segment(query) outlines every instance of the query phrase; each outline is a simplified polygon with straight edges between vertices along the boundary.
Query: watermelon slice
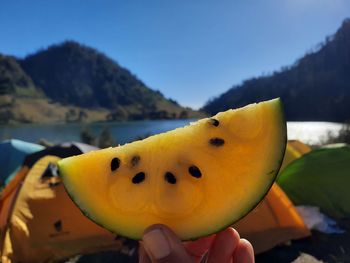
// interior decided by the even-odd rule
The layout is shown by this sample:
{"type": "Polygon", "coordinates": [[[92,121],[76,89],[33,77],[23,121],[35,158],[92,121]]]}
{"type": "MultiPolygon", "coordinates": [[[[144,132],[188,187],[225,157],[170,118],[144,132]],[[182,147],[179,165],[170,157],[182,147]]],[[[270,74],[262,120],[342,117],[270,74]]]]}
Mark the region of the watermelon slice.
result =
{"type": "Polygon", "coordinates": [[[286,145],[286,127],[280,99],[268,101],[249,105],[242,108],[219,113],[211,118],[202,119],[185,127],[181,128],[118,147],[100,150],[61,160],[58,165],[67,191],[77,205],[89,218],[114,233],[134,239],[140,239],[145,228],[152,224],[159,223],[165,224],[172,228],[182,240],[194,239],[214,233],[239,220],[258,204],[269,190],[278,172],[283,158],[286,145]]]}

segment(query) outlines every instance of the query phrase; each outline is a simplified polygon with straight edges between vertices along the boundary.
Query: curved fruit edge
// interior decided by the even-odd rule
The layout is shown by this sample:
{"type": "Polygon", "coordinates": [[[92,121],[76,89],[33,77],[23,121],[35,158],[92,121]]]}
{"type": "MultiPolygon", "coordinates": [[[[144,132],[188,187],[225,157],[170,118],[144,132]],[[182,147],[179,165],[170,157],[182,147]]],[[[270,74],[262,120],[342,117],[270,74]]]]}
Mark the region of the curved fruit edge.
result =
{"type": "Polygon", "coordinates": [[[97,225],[105,229],[113,234],[117,235],[119,237],[123,237],[136,240],[142,240],[139,238],[135,238],[137,239],[130,237],[121,235],[113,231],[107,227],[96,221],[95,220],[85,209],[80,206],[78,201],[72,196],[74,195],[70,193],[74,191],[70,191],[67,183],[66,178],[64,175],[64,172],[61,172],[65,169],[60,168],[60,166],[58,162],[59,175],[62,179],[65,190],[67,193],[69,197],[76,206],[77,206],[81,213],[91,221],[97,225]]]}
{"type": "Polygon", "coordinates": [[[275,100],[277,100],[279,109],[277,112],[279,112],[281,122],[283,125],[282,133],[283,137],[281,140],[283,145],[280,160],[277,162],[276,169],[272,178],[271,182],[265,190],[264,192],[265,192],[257,202],[252,205],[251,209],[248,209],[246,213],[244,213],[239,217],[223,227],[217,229],[217,230],[213,231],[210,233],[206,234],[186,240],[181,240],[184,241],[194,241],[200,238],[209,236],[210,235],[217,233],[224,230],[229,227],[243,218],[259,205],[261,201],[265,198],[272,186],[275,182],[280,169],[282,165],[286,149],[287,141],[287,129],[284,112],[283,107],[283,105],[280,98],[276,98],[275,100]]]}
{"type": "MultiPolygon", "coordinates": [[[[217,230],[211,231],[202,235],[196,236],[192,238],[186,239],[182,239],[182,241],[192,241],[197,240],[203,237],[206,237],[224,230],[229,227],[243,218],[248,214],[255,208],[256,208],[265,197],[271,188],[277,177],[279,171],[282,165],[283,159],[285,154],[287,142],[287,130],[284,112],[282,103],[280,98],[276,98],[278,104],[279,110],[275,112],[280,113],[280,120],[283,125],[282,134],[284,138],[281,139],[283,144],[280,160],[277,162],[276,169],[270,183],[264,192],[265,192],[258,201],[253,204],[251,208],[247,210],[247,212],[242,214],[241,216],[234,220],[229,223],[223,227],[218,228],[217,230]]],[[[96,224],[100,226],[119,237],[123,237],[139,241],[142,240],[142,236],[140,237],[133,237],[117,233],[105,226],[100,223],[95,221],[86,210],[81,207],[71,194],[69,188],[66,183],[66,178],[65,180],[64,172],[61,171],[65,169],[61,169],[58,161],[58,165],[59,171],[60,169],[60,175],[63,180],[63,184],[68,195],[72,201],[76,204],[83,215],[96,224]]]]}

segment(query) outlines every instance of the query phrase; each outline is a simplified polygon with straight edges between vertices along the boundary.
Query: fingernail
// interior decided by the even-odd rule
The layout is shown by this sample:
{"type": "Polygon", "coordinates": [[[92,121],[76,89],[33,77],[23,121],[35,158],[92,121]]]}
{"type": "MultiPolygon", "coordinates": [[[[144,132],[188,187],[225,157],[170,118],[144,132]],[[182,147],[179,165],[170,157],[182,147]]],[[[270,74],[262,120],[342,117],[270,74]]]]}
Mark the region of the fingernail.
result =
{"type": "Polygon", "coordinates": [[[144,234],[143,238],[145,249],[150,253],[151,253],[154,258],[154,259],[158,260],[164,258],[170,254],[170,246],[168,241],[164,233],[161,229],[154,229],[144,234]]]}

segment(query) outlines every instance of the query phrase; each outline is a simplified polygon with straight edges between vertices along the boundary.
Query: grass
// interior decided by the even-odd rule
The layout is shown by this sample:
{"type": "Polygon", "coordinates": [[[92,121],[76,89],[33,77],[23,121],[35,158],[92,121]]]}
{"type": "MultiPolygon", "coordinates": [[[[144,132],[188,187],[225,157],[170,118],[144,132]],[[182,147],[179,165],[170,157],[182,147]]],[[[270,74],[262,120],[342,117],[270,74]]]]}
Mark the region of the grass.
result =
{"type": "MultiPolygon", "coordinates": [[[[63,105],[59,103],[55,103],[44,97],[40,97],[30,98],[25,96],[15,97],[8,95],[0,95],[0,124],[19,123],[54,123],[77,122],[84,122],[88,123],[95,122],[103,122],[108,121],[108,117],[112,111],[104,108],[83,108],[67,105],[63,105]]],[[[182,108],[165,100],[163,101],[158,101],[156,114],[162,113],[169,118],[199,118],[204,117],[204,113],[182,108]]],[[[127,106],[122,109],[126,112],[122,118],[125,121],[133,115],[139,116],[139,119],[144,119],[145,116],[141,113],[139,109],[134,106],[127,106]]]]}

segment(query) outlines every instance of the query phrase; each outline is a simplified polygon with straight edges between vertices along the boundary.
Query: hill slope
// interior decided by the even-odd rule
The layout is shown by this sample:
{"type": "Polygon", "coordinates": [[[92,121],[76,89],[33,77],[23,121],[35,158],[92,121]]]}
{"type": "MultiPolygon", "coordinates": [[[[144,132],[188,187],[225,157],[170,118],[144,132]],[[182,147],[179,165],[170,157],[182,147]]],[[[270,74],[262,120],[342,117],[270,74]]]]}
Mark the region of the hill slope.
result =
{"type": "Polygon", "coordinates": [[[32,78],[36,86],[41,88],[47,96],[56,101],[66,104],[71,104],[83,107],[94,107],[98,106],[108,108],[112,108],[120,105],[124,106],[133,104],[137,104],[147,107],[151,106],[154,101],[163,98],[160,94],[150,89],[128,71],[106,56],[91,48],[84,46],[72,41],[68,41],[58,45],[54,45],[33,55],[31,55],[20,61],[22,67],[32,78]]]}
{"type": "Polygon", "coordinates": [[[345,121],[350,119],[350,19],[346,19],[333,37],[328,37],[325,42],[321,45],[317,51],[310,53],[301,58],[292,66],[284,69],[269,76],[265,76],[244,81],[242,85],[233,87],[218,97],[208,102],[202,109],[211,114],[231,108],[235,108],[250,103],[270,99],[276,97],[281,97],[285,106],[285,112],[287,120],[311,120],[334,121],[345,121]]]}
{"type": "Polygon", "coordinates": [[[32,96],[36,95],[37,91],[34,84],[32,80],[23,70],[14,57],[4,55],[0,54],[0,95],[8,94],[12,94],[32,96]]]}
{"type": "Polygon", "coordinates": [[[74,121],[103,121],[135,119],[163,119],[197,117],[202,115],[190,109],[182,107],[174,101],[166,98],[158,91],[153,91],[126,69],[120,66],[114,61],[96,50],[72,41],[67,41],[61,44],[52,46],[19,60],[6,56],[0,56],[0,123],[17,122],[51,122],[74,121]]]}

